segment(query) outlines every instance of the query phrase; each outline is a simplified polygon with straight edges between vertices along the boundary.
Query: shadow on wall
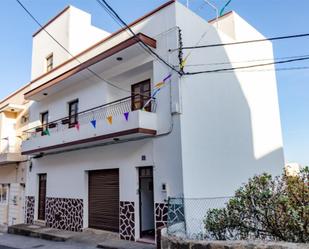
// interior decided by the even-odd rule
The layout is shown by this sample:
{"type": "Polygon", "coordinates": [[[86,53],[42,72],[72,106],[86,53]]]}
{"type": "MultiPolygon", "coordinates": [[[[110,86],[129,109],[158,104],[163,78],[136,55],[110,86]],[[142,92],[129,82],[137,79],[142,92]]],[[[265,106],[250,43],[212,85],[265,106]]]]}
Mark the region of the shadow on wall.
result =
{"type": "MultiPolygon", "coordinates": [[[[184,193],[186,197],[215,197],[232,195],[237,188],[250,177],[263,172],[267,172],[277,175],[281,173],[284,166],[280,121],[276,89],[276,81],[274,72],[242,72],[238,73],[234,72],[223,73],[210,73],[187,76],[182,80],[183,97],[182,137],[184,169],[184,193]],[[263,151],[263,156],[256,158],[257,151],[263,151]],[[269,125],[264,123],[269,121],[269,125]]],[[[248,60],[247,54],[254,49],[260,49],[262,57],[269,57],[269,46],[266,50],[256,45],[241,45],[244,47],[217,47],[193,50],[190,58],[195,64],[204,63],[221,62],[235,60],[231,55],[235,57],[235,48],[239,53],[238,60],[248,60]]],[[[223,42],[215,32],[210,32],[203,43],[219,43],[223,42]],[[208,37],[215,38],[210,41],[208,37]]],[[[221,68],[231,68],[231,63],[226,65],[204,66],[202,70],[211,70],[221,68]]],[[[198,71],[202,68],[186,67],[185,71],[198,71]]]]}

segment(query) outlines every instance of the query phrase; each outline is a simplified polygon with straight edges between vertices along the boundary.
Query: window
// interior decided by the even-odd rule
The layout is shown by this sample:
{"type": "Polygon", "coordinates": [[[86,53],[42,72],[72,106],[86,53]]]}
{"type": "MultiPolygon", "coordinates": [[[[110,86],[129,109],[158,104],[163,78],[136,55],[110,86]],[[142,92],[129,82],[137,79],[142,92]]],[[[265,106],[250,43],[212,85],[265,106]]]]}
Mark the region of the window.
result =
{"type": "Polygon", "coordinates": [[[6,184],[0,184],[0,203],[2,204],[6,204],[7,202],[7,201],[8,185],[6,184]]]}
{"type": "Polygon", "coordinates": [[[53,54],[51,54],[47,57],[46,58],[46,71],[48,72],[52,70],[53,68],[53,54]]]}
{"type": "MultiPolygon", "coordinates": [[[[132,94],[132,110],[138,110],[142,109],[149,99],[150,99],[151,95],[150,80],[146,80],[133,85],[132,84],[131,90],[132,94]]],[[[146,111],[151,111],[151,102],[149,102],[149,103],[145,108],[146,111]]]]}
{"type": "Polygon", "coordinates": [[[42,131],[41,135],[43,136],[46,135],[46,131],[48,130],[48,111],[41,113],[41,117],[42,131]]]}
{"type": "Polygon", "coordinates": [[[74,127],[78,122],[78,102],[79,102],[78,100],[74,100],[74,101],[69,102],[69,127],[74,127]]]}

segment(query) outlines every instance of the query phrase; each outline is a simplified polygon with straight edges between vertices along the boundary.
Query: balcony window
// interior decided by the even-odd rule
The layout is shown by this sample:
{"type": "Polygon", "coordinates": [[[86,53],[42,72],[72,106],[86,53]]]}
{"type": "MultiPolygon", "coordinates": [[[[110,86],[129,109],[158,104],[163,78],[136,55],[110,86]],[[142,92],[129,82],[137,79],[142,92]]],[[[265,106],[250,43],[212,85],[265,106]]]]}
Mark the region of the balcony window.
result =
{"type": "Polygon", "coordinates": [[[1,184],[0,187],[0,203],[2,204],[6,204],[7,202],[7,201],[8,185],[6,184],[1,184]]]}
{"type": "Polygon", "coordinates": [[[51,54],[47,57],[46,58],[46,71],[48,72],[52,70],[53,68],[53,54],[51,54]]]}
{"type": "Polygon", "coordinates": [[[42,128],[41,135],[43,136],[47,134],[46,132],[48,129],[48,111],[41,113],[41,120],[42,128]]]}
{"type": "Polygon", "coordinates": [[[132,98],[132,110],[138,110],[143,109],[144,106],[145,108],[145,110],[150,112],[151,110],[151,102],[147,103],[151,96],[150,80],[146,80],[135,84],[131,86],[132,98]]]}
{"type": "Polygon", "coordinates": [[[69,102],[68,106],[69,104],[69,127],[74,127],[78,122],[78,105],[79,101],[77,100],[73,100],[75,101],[69,102]]]}

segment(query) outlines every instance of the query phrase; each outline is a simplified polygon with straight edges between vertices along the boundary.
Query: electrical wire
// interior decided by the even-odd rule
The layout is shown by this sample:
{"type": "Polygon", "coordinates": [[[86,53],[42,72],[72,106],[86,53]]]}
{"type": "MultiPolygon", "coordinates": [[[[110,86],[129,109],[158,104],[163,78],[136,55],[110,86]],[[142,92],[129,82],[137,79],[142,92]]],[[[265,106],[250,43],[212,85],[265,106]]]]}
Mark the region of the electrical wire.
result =
{"type": "Polygon", "coordinates": [[[209,63],[191,64],[187,64],[186,67],[192,67],[209,66],[216,65],[237,64],[241,64],[251,62],[268,61],[272,61],[282,59],[289,59],[298,58],[309,57],[309,54],[305,55],[301,55],[289,56],[283,57],[271,58],[257,59],[247,60],[239,61],[235,61],[217,62],[209,63]]]}
{"type": "Polygon", "coordinates": [[[186,72],[185,75],[194,75],[208,73],[213,73],[227,71],[231,71],[239,69],[243,69],[259,67],[272,65],[279,64],[289,63],[299,61],[309,60],[309,57],[305,57],[301,58],[284,60],[277,61],[268,63],[258,64],[246,66],[237,67],[225,68],[212,70],[208,70],[193,72],[186,72]]]}
{"type": "MultiPolygon", "coordinates": [[[[44,27],[34,16],[23,4],[20,0],[16,0],[17,2],[24,10],[35,22],[42,30],[44,30],[47,35],[55,42],[66,52],[74,59],[80,64],[82,63],[77,57],[71,54],[69,50],[68,50],[52,35],[47,31],[44,27]]],[[[101,80],[105,82],[107,84],[117,89],[125,92],[129,92],[130,94],[138,94],[131,91],[124,88],[118,86],[106,79],[105,79],[88,67],[86,69],[96,77],[101,80]]],[[[143,94],[139,93],[137,93],[139,94],[143,96],[143,94]]],[[[145,97],[147,97],[146,94],[145,97]]]]}
{"type": "Polygon", "coordinates": [[[151,55],[160,61],[172,70],[176,72],[180,75],[184,74],[183,73],[175,68],[175,67],[171,65],[167,62],[159,55],[148,46],[145,42],[140,39],[130,27],[118,14],[105,0],[96,0],[100,5],[100,6],[104,8],[107,13],[113,16],[119,21],[118,24],[120,23],[137,39],[140,43],[141,47],[151,55]]]}
{"type": "MultiPolygon", "coordinates": [[[[235,45],[251,43],[262,42],[277,40],[290,39],[296,38],[307,37],[309,36],[309,33],[303,33],[305,34],[300,34],[285,36],[274,37],[268,38],[251,40],[235,42],[227,43],[208,44],[207,45],[191,46],[183,47],[182,49],[194,49],[207,48],[223,46],[235,45]]],[[[181,49],[180,48],[176,49],[172,49],[169,51],[173,51],[181,49]]]]}

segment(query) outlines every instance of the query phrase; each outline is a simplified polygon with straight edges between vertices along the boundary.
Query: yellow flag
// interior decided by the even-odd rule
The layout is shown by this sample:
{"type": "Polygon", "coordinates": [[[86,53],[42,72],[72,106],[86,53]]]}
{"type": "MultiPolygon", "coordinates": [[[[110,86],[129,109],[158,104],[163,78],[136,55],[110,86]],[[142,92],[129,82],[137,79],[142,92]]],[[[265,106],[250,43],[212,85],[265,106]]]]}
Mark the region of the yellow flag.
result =
{"type": "Polygon", "coordinates": [[[112,116],[108,116],[107,119],[108,123],[111,125],[113,121],[113,117],[112,116]]]}

